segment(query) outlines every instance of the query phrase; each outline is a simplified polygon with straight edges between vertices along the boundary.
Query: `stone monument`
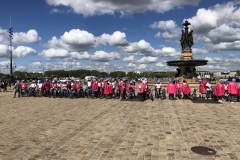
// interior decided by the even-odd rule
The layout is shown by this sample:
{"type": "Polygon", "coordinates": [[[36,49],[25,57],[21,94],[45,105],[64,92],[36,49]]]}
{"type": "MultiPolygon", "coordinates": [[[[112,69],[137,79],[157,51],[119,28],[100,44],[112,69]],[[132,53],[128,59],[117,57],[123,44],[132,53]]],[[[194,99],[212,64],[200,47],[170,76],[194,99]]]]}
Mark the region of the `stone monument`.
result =
{"type": "Polygon", "coordinates": [[[187,20],[182,24],[185,26],[183,31],[182,29],[182,35],[180,41],[182,49],[180,60],[168,61],[167,64],[169,66],[178,66],[178,68],[176,69],[178,73],[174,76],[180,80],[186,79],[189,82],[197,82],[197,77],[198,75],[196,73],[196,66],[200,66],[207,65],[208,60],[194,60],[192,55],[192,51],[191,47],[192,47],[194,43],[193,40],[193,31],[192,29],[189,33],[189,27],[188,27],[190,24],[187,20]]]}

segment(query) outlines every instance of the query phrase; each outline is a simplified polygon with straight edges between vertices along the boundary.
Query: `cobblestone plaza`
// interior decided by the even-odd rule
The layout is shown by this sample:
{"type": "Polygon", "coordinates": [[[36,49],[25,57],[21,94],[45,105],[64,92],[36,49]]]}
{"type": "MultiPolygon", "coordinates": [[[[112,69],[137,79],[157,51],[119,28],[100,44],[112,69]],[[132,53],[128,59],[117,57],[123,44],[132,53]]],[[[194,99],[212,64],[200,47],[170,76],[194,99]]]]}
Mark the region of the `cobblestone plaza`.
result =
{"type": "Polygon", "coordinates": [[[106,160],[141,160],[145,159],[160,160],[171,159],[182,160],[187,159],[198,160],[217,159],[221,160],[236,159],[240,159],[240,102],[232,104],[226,102],[220,103],[212,103],[212,100],[207,103],[195,103],[189,100],[177,100],[173,101],[167,100],[158,100],[141,102],[135,101],[123,101],[111,99],[70,99],[64,98],[60,99],[31,97],[13,98],[13,90],[5,93],[0,92],[0,160],[38,160],[46,159],[75,160],[90,159],[95,160],[99,159],[106,160]],[[204,155],[193,152],[191,148],[198,146],[207,147],[216,151],[216,154],[204,155]]]}

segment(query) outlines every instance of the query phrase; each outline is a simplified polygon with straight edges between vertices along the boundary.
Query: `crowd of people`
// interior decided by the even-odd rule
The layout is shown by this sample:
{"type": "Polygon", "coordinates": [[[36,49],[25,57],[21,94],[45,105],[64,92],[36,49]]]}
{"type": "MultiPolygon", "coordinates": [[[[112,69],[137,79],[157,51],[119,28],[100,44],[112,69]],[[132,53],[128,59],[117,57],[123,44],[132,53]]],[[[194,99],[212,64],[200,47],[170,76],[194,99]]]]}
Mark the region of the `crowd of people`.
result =
{"type": "MultiPolygon", "coordinates": [[[[221,103],[223,102],[223,98],[226,98],[227,101],[231,103],[234,103],[236,98],[239,102],[240,100],[240,84],[238,85],[235,78],[234,77],[231,81],[223,80],[216,81],[216,86],[213,88],[211,84],[211,80],[207,79],[200,79],[199,82],[199,98],[204,99],[202,98],[208,99],[212,99],[216,100],[221,103]],[[204,96],[205,94],[205,98],[204,96]]],[[[173,82],[172,79],[169,79],[169,83],[167,85],[167,93],[169,94],[169,98],[170,100],[174,100],[174,95],[178,96],[179,92],[181,94],[182,92],[183,96],[183,100],[185,100],[189,97],[191,90],[188,83],[184,79],[181,85],[177,79],[173,82]]],[[[160,87],[157,85],[156,83],[156,87],[160,87]]]]}
{"type": "MultiPolygon", "coordinates": [[[[54,80],[50,81],[46,78],[44,81],[38,80],[32,80],[31,84],[27,84],[25,80],[17,81],[14,87],[15,88],[14,97],[15,98],[18,92],[18,97],[22,96],[28,96],[32,93],[41,93],[41,95],[49,96],[55,95],[55,97],[62,95],[62,96],[67,95],[66,97],[73,98],[80,97],[89,96],[93,98],[95,97],[114,98],[118,97],[122,99],[127,98],[138,97],[140,101],[146,100],[153,91],[149,88],[148,83],[146,78],[142,77],[135,80],[133,79],[121,78],[120,80],[112,78],[88,79],[86,84],[80,80],[74,80],[66,81],[54,80]],[[135,84],[137,80],[138,85],[135,84]]],[[[199,94],[199,98],[210,99],[218,100],[219,102],[223,102],[224,96],[228,102],[234,103],[236,97],[240,101],[240,85],[236,84],[236,79],[233,78],[231,81],[222,80],[216,81],[216,86],[213,88],[211,85],[211,80],[205,79],[199,79],[199,86],[198,90],[199,94]]],[[[175,101],[176,97],[180,98],[184,100],[189,99],[191,92],[190,86],[185,79],[183,82],[179,82],[179,80],[170,78],[165,88],[161,85],[161,81],[157,80],[154,86],[155,99],[164,95],[162,91],[166,89],[166,94],[168,94],[168,98],[175,101]]],[[[37,94],[32,94],[35,96],[37,94]]]]}

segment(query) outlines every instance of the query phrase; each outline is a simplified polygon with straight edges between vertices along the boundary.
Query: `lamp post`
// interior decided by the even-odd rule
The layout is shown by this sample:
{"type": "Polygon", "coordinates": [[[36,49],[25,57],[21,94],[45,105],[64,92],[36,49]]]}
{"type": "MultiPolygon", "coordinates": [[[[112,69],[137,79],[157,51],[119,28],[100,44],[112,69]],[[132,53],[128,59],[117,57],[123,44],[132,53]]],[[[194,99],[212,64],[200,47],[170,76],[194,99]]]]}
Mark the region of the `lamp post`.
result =
{"type": "Polygon", "coordinates": [[[11,26],[11,17],[10,20],[10,27],[9,31],[10,43],[10,76],[12,81],[12,74],[13,70],[12,65],[12,44],[13,34],[13,30],[12,32],[13,28],[11,26]]]}

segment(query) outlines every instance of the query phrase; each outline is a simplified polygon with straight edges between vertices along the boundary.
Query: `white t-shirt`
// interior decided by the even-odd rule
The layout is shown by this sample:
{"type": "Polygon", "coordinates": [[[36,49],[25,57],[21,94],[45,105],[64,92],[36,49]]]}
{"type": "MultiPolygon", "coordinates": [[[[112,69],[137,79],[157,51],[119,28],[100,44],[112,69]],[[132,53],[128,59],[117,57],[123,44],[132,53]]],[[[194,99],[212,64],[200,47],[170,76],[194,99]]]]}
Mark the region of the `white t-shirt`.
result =
{"type": "Polygon", "coordinates": [[[228,90],[228,85],[226,83],[224,86],[225,91],[226,90],[228,90]]]}
{"type": "Polygon", "coordinates": [[[68,89],[66,87],[66,84],[62,84],[62,88],[64,89],[68,89]]]}
{"type": "Polygon", "coordinates": [[[161,88],[161,83],[157,84],[159,83],[155,84],[156,88],[159,89],[161,88]]]}
{"type": "Polygon", "coordinates": [[[92,82],[90,81],[87,82],[88,87],[91,87],[92,82]]]}
{"type": "Polygon", "coordinates": [[[34,84],[33,82],[30,86],[31,88],[35,88],[36,86],[35,82],[34,84]]]}
{"type": "Polygon", "coordinates": [[[112,88],[115,88],[115,82],[112,82],[112,88]]]}
{"type": "Polygon", "coordinates": [[[206,87],[207,87],[207,91],[210,91],[211,89],[211,84],[207,82],[206,87]]]}
{"type": "Polygon", "coordinates": [[[98,82],[98,87],[101,87],[101,82],[98,82]]]}
{"type": "Polygon", "coordinates": [[[42,83],[38,83],[38,88],[41,89],[43,84],[42,83]]]}

